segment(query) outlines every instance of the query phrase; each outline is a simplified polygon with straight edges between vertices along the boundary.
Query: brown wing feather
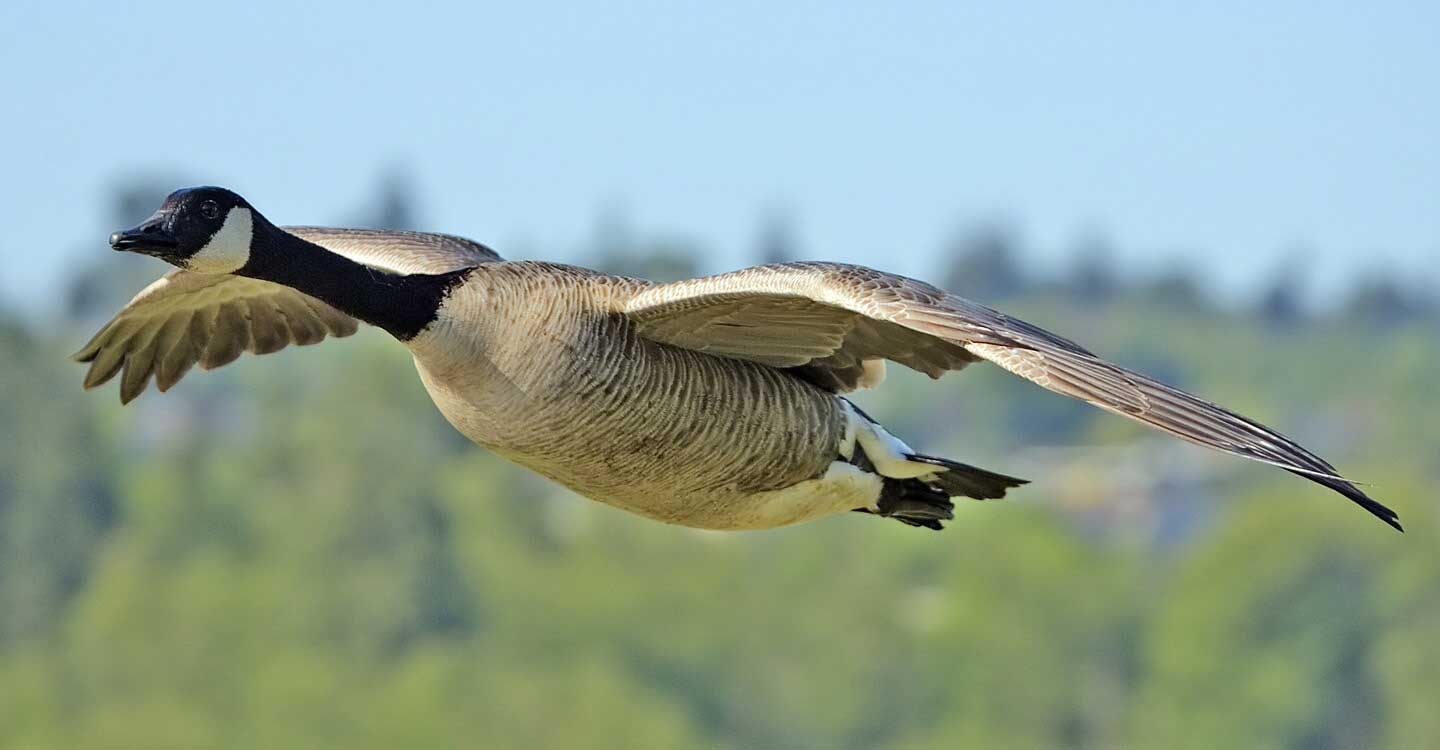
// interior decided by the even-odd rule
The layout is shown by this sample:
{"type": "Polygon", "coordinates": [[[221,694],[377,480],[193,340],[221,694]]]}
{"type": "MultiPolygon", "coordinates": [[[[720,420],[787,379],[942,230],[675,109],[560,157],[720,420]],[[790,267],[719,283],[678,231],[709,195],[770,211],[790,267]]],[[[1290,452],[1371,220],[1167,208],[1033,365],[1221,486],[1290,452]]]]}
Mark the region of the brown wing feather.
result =
{"type": "Polygon", "coordinates": [[[839,374],[869,358],[884,357],[936,376],[981,357],[1039,385],[1192,442],[1233,455],[1274,465],[1337,491],[1398,530],[1398,515],[1340,476],[1333,466],[1278,432],[1223,407],[1104,360],[1070,340],[919,281],[856,266],[827,263],[796,263],[757,267],[729,274],[649,287],[639,292],[625,309],[642,335],[679,346],[788,367],[774,358],[776,352],[809,359],[797,365],[805,369],[832,365],[839,374]],[[789,309],[814,316],[765,330],[756,358],[736,332],[748,327],[765,328],[763,318],[747,318],[749,308],[770,309],[785,299],[789,309]],[[727,328],[717,337],[715,324],[722,319],[727,328]],[[842,326],[846,335],[820,335],[842,326]],[[916,341],[917,334],[932,345],[928,349],[916,341]]]}
{"type": "Polygon", "coordinates": [[[169,390],[195,363],[208,370],[228,363],[245,351],[261,354],[275,352],[291,344],[310,345],[328,336],[343,337],[355,333],[358,322],[317,301],[303,302],[304,295],[279,285],[237,277],[194,274],[177,270],[146,288],[73,356],[77,361],[91,363],[83,387],[94,388],[121,374],[120,401],[127,404],[144,391],[153,376],[160,391],[169,390]]]}

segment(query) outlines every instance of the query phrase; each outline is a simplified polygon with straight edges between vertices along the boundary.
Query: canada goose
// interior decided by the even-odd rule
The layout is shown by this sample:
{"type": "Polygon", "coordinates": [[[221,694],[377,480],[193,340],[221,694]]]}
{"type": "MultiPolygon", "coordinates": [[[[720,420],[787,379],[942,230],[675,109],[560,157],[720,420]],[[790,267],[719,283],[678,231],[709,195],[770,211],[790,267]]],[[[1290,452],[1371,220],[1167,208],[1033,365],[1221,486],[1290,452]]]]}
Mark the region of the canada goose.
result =
{"type": "Polygon", "coordinates": [[[880,384],[887,359],[936,377],[983,359],[1049,389],[1206,447],[1283,468],[1347,497],[1398,530],[1398,516],[1340,476],[1332,466],[1281,434],[1231,411],[1109,362],[1064,338],[919,281],[858,266],[820,262],[783,263],[672,283],[652,283],[554,263],[503,260],[487,247],[458,237],[425,233],[276,226],[229,189],[205,187],[176,191],[146,222],[110,237],[112,248],[156,256],[178,267],[140,293],[74,357],[91,365],[83,385],[92,388],[121,373],[121,402],[135,399],[153,375],[161,392],[174,385],[193,364],[216,368],[249,351],[259,354],[355,332],[359,320],[384,329],[411,351],[424,386],[443,415],[469,439],[591,498],[665,522],[710,529],[758,529],[805,521],[854,509],[933,529],[953,517],[951,497],[996,498],[1027,481],[916,452],[839,394],[880,384]]]}

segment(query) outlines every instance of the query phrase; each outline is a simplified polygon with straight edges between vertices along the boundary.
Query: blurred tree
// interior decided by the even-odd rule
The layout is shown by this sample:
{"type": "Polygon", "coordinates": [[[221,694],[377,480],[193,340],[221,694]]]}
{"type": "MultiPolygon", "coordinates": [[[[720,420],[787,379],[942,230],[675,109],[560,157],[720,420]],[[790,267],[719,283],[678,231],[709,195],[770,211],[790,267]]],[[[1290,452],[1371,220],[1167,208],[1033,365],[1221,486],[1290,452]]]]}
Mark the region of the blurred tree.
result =
{"type": "Polygon", "coordinates": [[[1347,320],[1377,329],[1389,329],[1422,320],[1434,311],[1428,299],[1388,274],[1374,273],[1355,284],[1343,308],[1343,315],[1347,320]]]}
{"type": "Polygon", "coordinates": [[[118,522],[120,477],[111,440],[107,440],[93,411],[73,398],[78,380],[55,345],[30,338],[15,321],[0,320],[0,385],[7,395],[0,403],[0,434],[7,436],[0,452],[0,652],[24,641],[54,637],[71,598],[87,583],[95,556],[106,534],[118,522]]]}
{"type": "Polygon", "coordinates": [[[1305,321],[1304,302],[1304,286],[1309,272],[1311,255],[1307,250],[1299,249],[1288,252],[1272,273],[1261,295],[1257,307],[1257,312],[1261,320],[1273,329],[1283,331],[1293,330],[1305,321]]]}
{"type": "Polygon", "coordinates": [[[415,187],[409,169],[401,166],[392,166],[381,173],[374,205],[364,212],[356,223],[361,226],[385,229],[420,230],[424,228],[415,187]]]}
{"type": "Polygon", "coordinates": [[[1163,308],[1185,313],[1199,313],[1209,309],[1209,302],[1203,293],[1201,283],[1193,268],[1175,266],[1155,276],[1139,285],[1138,291],[1147,301],[1163,308]]]}
{"type": "Polygon", "coordinates": [[[1382,536],[1360,533],[1343,517],[1305,513],[1282,515],[1264,507],[1285,502],[1282,495],[1256,498],[1208,545],[1194,552],[1177,579],[1172,593],[1159,607],[1148,647],[1150,675],[1134,717],[1138,747],[1285,747],[1344,748],[1380,746],[1384,727],[1373,634],[1383,630],[1387,616],[1377,573],[1404,550],[1382,536]]]}
{"type": "Polygon", "coordinates": [[[920,630],[916,657],[933,666],[909,678],[920,684],[894,696],[912,704],[904,716],[916,724],[901,731],[910,740],[893,744],[902,748],[1021,747],[1107,748],[1121,746],[1125,728],[1121,722],[1139,656],[1133,639],[1137,626],[1130,579],[1121,553],[1092,547],[1052,520],[1031,515],[1013,514],[959,524],[960,542],[951,552],[936,556],[934,578],[908,602],[909,617],[901,621],[920,630]],[[1030,582],[1022,589],[1011,584],[1020,580],[1030,582]],[[1042,681],[1031,678],[1039,673],[1050,676],[1042,681]]]}
{"type": "Polygon", "coordinates": [[[606,272],[656,281],[672,281],[694,277],[701,274],[697,258],[699,254],[694,245],[680,240],[656,240],[628,250],[599,258],[596,268],[606,272]]]}
{"type": "Polygon", "coordinates": [[[604,272],[659,281],[670,281],[693,277],[700,274],[699,251],[695,245],[684,240],[637,237],[628,216],[620,205],[612,204],[603,208],[598,215],[592,240],[590,254],[594,259],[594,267],[604,272]]]}
{"type": "Polygon", "coordinates": [[[1111,303],[1122,287],[1115,265],[1115,253],[1113,245],[1105,234],[1098,230],[1089,230],[1080,237],[1072,251],[1073,264],[1068,276],[1062,281],[1062,287],[1075,303],[1085,307],[1097,307],[1111,303]]]}
{"type": "Polygon", "coordinates": [[[980,301],[1000,301],[1022,293],[1027,289],[1028,281],[1019,263],[1018,241],[1013,229],[996,221],[975,226],[960,233],[947,246],[945,254],[951,260],[942,278],[944,288],[980,301]]]}
{"type": "Polygon", "coordinates": [[[777,206],[770,209],[764,214],[761,221],[757,245],[757,263],[762,265],[789,262],[801,259],[799,247],[795,234],[794,219],[787,209],[777,206]]]}
{"type": "MultiPolygon", "coordinates": [[[[102,317],[108,317],[148,284],[172,268],[160,260],[131,254],[119,255],[110,251],[106,245],[106,232],[100,232],[77,257],[82,258],[81,270],[72,277],[66,292],[65,312],[70,319],[90,323],[102,317]]],[[[132,177],[117,184],[112,190],[109,209],[104,225],[117,229],[134,226],[150,215],[172,191],[189,184],[184,178],[172,175],[132,177]]]]}

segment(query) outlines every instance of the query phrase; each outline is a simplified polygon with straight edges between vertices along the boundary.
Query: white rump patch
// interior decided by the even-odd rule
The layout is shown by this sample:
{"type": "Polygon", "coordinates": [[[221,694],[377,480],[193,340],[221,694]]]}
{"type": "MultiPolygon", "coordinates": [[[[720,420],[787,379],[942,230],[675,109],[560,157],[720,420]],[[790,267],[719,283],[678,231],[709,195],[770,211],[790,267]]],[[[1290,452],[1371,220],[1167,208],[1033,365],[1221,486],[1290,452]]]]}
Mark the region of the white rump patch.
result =
{"type": "Polygon", "coordinates": [[[853,458],[854,442],[858,443],[875,468],[876,472],[882,476],[900,479],[925,477],[938,473],[935,465],[910,461],[905,457],[916,453],[907,444],[892,435],[881,426],[863,417],[846,400],[841,399],[847,418],[845,436],[846,442],[842,442],[840,454],[848,458],[853,458]]]}
{"type": "Polygon", "coordinates": [[[235,207],[230,209],[222,226],[203,247],[186,261],[187,270],[211,274],[225,274],[232,273],[245,266],[249,259],[253,234],[253,218],[250,209],[242,207],[235,207]]]}

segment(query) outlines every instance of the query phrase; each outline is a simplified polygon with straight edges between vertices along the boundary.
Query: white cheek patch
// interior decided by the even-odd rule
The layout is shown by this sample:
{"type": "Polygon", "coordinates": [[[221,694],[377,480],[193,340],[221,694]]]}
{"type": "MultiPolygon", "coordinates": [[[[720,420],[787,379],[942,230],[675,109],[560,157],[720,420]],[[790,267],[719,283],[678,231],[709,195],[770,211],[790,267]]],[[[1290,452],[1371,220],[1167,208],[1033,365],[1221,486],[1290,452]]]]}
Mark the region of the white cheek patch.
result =
{"type": "Polygon", "coordinates": [[[253,218],[250,210],[241,206],[230,209],[222,226],[201,249],[187,260],[186,269],[202,273],[219,274],[232,273],[245,266],[249,259],[252,238],[253,218]]]}

